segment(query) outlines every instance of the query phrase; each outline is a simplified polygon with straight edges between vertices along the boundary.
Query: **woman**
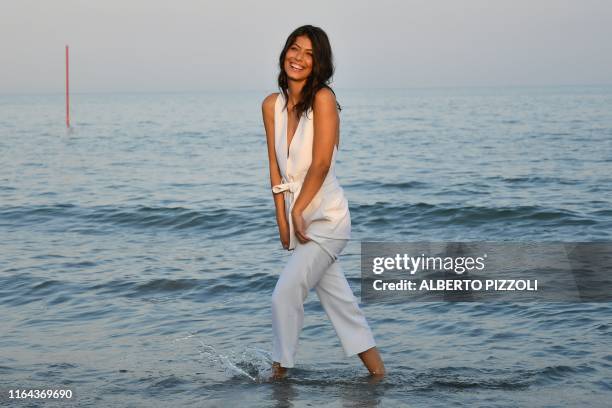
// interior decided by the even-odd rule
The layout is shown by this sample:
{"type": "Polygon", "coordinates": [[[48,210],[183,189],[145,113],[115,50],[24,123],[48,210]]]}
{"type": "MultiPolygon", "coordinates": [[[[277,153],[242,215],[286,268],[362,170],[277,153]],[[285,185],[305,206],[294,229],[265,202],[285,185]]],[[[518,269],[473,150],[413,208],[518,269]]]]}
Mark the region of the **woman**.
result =
{"type": "Polygon", "coordinates": [[[271,182],[281,243],[283,248],[294,251],[278,280],[272,296],[273,342],[273,378],[280,378],[286,374],[286,369],[293,367],[300,332],[303,325],[303,304],[311,288],[315,288],[318,296],[338,335],[347,356],[357,354],[373,376],[384,376],[385,369],[367,322],[336,259],[350,239],[351,225],[348,203],[336,178],[334,168],[339,141],[339,106],[329,85],[334,69],[331,47],[327,36],[321,28],[306,25],[296,29],[288,38],[279,58],[280,73],[277,81],[281,92],[268,95],[262,103],[263,120],[267,137],[271,182]]]}

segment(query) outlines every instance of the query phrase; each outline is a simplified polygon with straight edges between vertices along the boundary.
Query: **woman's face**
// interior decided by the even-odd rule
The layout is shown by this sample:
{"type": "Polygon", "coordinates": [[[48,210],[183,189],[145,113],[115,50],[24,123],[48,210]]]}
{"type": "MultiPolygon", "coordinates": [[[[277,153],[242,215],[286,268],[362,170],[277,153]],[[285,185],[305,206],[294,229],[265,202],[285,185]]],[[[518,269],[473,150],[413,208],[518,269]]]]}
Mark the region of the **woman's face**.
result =
{"type": "Polygon", "coordinates": [[[312,72],[313,60],[312,51],[312,45],[310,39],[305,34],[297,37],[286,52],[284,64],[284,69],[289,79],[298,81],[307,79],[312,72]]]}

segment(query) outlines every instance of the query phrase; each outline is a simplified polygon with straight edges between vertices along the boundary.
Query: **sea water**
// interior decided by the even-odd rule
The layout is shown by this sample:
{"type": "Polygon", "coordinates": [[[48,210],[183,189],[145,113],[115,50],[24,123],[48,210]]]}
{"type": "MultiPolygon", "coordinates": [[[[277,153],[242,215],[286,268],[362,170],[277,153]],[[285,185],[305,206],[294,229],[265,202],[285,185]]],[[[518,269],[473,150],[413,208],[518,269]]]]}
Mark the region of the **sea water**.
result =
{"type": "MultiPolygon", "coordinates": [[[[282,249],[278,236],[268,170],[266,140],[261,117],[261,100],[272,90],[253,92],[72,94],[72,130],[65,130],[63,95],[0,95],[0,387],[7,405],[7,389],[72,389],[74,406],[429,406],[605,406],[612,392],[612,308],[609,303],[424,303],[362,304],[389,373],[380,383],[371,382],[358,357],[344,358],[340,342],[313,292],[307,300],[296,366],[284,381],[268,381],[272,342],[270,297],[280,271],[290,254],[282,249]]],[[[341,135],[336,172],[351,207],[353,237],[339,260],[355,293],[359,297],[360,241],[611,241],[612,232],[612,87],[470,88],[336,90],[341,107],[341,135]]],[[[70,406],[70,401],[28,401],[33,406],[70,406]]]]}

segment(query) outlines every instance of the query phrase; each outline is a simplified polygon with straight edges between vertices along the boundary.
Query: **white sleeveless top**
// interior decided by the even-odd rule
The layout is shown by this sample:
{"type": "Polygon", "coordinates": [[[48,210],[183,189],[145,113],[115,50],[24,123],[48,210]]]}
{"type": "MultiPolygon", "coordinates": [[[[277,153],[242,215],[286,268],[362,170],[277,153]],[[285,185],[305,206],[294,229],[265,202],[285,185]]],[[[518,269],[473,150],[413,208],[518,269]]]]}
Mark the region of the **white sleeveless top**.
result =
{"type": "MultiPolygon", "coordinates": [[[[272,190],[276,193],[284,191],[285,209],[290,228],[290,239],[289,250],[294,249],[297,242],[291,216],[291,211],[296,200],[299,195],[304,179],[312,161],[313,132],[313,110],[311,109],[301,117],[289,147],[287,137],[288,113],[284,107],[285,99],[282,92],[276,97],[274,120],[276,157],[282,178],[281,184],[273,186],[272,190]]],[[[303,216],[306,226],[306,235],[314,241],[319,242],[318,238],[350,239],[351,233],[351,222],[348,204],[343,191],[335,175],[335,162],[337,149],[335,145],[329,170],[321,187],[303,212],[303,216]]]]}

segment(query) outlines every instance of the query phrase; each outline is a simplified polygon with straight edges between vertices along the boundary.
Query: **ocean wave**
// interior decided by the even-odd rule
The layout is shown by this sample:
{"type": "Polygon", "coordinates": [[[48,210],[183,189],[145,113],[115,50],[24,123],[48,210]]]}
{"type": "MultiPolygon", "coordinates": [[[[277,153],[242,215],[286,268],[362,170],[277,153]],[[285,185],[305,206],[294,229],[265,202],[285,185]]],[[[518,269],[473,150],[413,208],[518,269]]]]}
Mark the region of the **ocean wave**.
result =
{"type": "Polygon", "coordinates": [[[23,227],[28,227],[61,221],[64,228],[69,231],[75,228],[92,227],[96,229],[104,230],[106,226],[117,226],[147,229],[156,229],[161,228],[175,230],[193,229],[207,231],[216,231],[224,233],[231,227],[240,226],[233,234],[255,229],[261,227],[261,219],[269,218],[267,213],[270,208],[230,208],[218,207],[199,209],[180,207],[156,207],[140,205],[136,206],[110,206],[82,207],[74,204],[64,203],[59,204],[4,207],[0,208],[0,221],[4,226],[23,227]]]}

